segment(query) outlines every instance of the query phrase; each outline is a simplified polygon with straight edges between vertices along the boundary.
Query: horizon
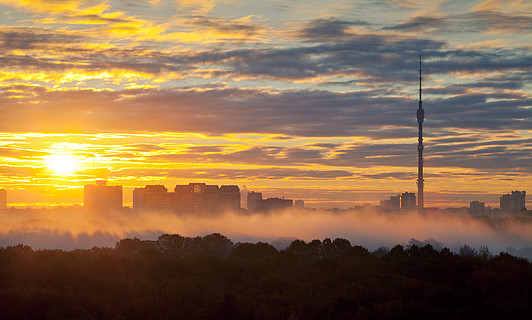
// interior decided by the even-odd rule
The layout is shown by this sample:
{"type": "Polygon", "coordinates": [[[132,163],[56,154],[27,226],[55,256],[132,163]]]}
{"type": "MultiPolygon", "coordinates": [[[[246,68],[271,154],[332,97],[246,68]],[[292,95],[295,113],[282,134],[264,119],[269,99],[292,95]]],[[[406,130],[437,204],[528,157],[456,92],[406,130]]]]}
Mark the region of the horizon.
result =
{"type": "MultiPolygon", "coordinates": [[[[84,198],[82,201],[77,203],[11,203],[7,201],[7,209],[11,208],[20,209],[25,209],[29,208],[34,209],[42,209],[77,207],[84,207],[84,198]]],[[[314,209],[351,209],[362,206],[367,205],[377,208],[382,200],[387,200],[392,196],[400,195],[402,191],[397,194],[391,194],[390,197],[380,199],[376,201],[363,201],[365,200],[344,202],[344,206],[319,206],[312,202],[310,203],[305,202],[305,208],[314,209]]],[[[240,209],[247,209],[245,198],[251,191],[263,193],[265,198],[279,198],[295,200],[306,200],[301,199],[286,197],[283,195],[276,195],[269,191],[265,193],[260,190],[256,190],[240,189],[240,209]]],[[[128,199],[128,201],[122,201],[122,208],[133,208],[133,190],[128,190],[130,194],[124,197],[124,190],[122,190],[122,197],[128,199]]],[[[442,207],[434,206],[424,208],[428,209],[451,209],[468,207],[471,203],[467,203],[457,206],[452,206],[450,205],[442,207]]],[[[492,203],[480,201],[492,209],[500,209],[497,205],[501,203],[492,202],[492,203]]],[[[513,190],[500,195],[499,198],[504,195],[510,194],[514,191],[527,191],[525,190],[513,190]]],[[[525,200],[525,207],[530,200],[525,200]]],[[[171,186],[168,192],[173,193],[171,186]]],[[[88,185],[95,185],[93,184],[88,184],[80,188],[83,188],[88,185]]],[[[9,193],[7,193],[7,200],[9,200],[9,193]]],[[[477,200],[471,200],[470,202],[475,201],[479,201],[477,200]]],[[[193,182],[196,183],[203,183],[201,182],[193,182]]],[[[490,195],[494,197],[497,195],[490,195]]],[[[240,188],[241,186],[235,185],[240,188]]],[[[163,186],[168,189],[167,186],[163,186]]]]}

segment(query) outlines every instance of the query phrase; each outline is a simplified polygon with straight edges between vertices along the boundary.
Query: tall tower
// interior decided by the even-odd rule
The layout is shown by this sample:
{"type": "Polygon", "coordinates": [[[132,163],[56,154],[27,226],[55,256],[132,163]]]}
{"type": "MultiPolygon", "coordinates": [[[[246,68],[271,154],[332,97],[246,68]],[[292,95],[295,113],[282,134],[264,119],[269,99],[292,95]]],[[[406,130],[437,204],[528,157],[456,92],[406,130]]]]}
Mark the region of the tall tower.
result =
{"type": "Polygon", "coordinates": [[[422,214],[424,207],[424,197],[423,190],[424,186],[423,171],[423,147],[422,126],[424,119],[424,110],[422,106],[422,82],[421,53],[419,57],[420,58],[419,63],[420,67],[419,72],[419,104],[417,112],[418,132],[418,178],[417,182],[418,188],[418,211],[422,214]]]}

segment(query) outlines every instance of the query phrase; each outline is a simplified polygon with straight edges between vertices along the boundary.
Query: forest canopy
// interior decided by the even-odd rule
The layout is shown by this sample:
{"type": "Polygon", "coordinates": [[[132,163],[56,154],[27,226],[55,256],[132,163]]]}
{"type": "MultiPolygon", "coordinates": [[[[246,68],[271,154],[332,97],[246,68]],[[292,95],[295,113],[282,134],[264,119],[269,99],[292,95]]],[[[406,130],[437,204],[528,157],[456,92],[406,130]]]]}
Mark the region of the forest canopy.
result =
{"type": "Polygon", "coordinates": [[[458,254],[446,249],[436,250],[431,245],[383,248],[371,252],[344,239],[303,241],[295,240],[285,250],[279,250],[267,243],[234,243],[222,234],[212,234],[202,237],[187,237],[165,233],[156,240],[122,239],[112,248],[94,248],[87,250],[38,250],[22,245],[0,248],[0,318],[5,319],[354,319],[468,319],[475,318],[498,319],[504,318],[525,319],[532,317],[532,263],[503,252],[492,257],[486,247],[478,251],[464,245],[458,254]]]}

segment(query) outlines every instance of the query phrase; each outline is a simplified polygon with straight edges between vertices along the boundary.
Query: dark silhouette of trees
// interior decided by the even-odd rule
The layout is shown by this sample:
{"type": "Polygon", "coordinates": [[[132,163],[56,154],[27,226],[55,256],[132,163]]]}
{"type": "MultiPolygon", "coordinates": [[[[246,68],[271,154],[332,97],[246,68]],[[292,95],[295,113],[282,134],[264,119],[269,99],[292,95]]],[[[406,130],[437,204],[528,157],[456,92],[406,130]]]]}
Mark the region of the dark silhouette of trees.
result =
{"type": "Polygon", "coordinates": [[[430,245],[405,247],[398,245],[390,249],[383,248],[371,252],[344,239],[303,241],[295,240],[284,250],[279,251],[267,243],[233,243],[223,235],[213,234],[202,237],[187,237],[165,234],[154,241],[127,239],[120,240],[114,248],[95,248],[88,250],[35,250],[23,245],[0,248],[0,319],[481,319],[529,319],[532,315],[532,264],[528,261],[503,252],[494,256],[484,247],[477,251],[465,245],[457,255],[448,249],[436,250],[430,245]]]}

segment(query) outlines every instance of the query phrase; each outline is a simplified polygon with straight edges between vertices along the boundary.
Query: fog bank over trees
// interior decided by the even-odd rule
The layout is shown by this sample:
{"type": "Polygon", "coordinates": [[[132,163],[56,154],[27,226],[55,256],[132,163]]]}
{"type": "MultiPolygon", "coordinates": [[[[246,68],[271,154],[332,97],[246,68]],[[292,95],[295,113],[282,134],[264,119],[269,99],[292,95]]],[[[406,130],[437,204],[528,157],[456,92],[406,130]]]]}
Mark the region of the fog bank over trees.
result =
{"type": "Polygon", "coordinates": [[[457,253],[464,244],[476,249],[485,246],[494,254],[504,251],[532,259],[532,218],[525,215],[506,215],[473,217],[466,215],[448,213],[419,215],[415,213],[389,213],[370,210],[339,213],[325,210],[289,210],[264,214],[229,213],[214,215],[208,213],[196,215],[178,215],[166,212],[137,212],[133,211],[96,213],[80,209],[63,209],[33,210],[8,210],[0,212],[0,246],[5,247],[20,244],[28,245],[35,249],[88,249],[94,247],[112,247],[122,238],[137,238],[147,240],[154,240],[164,233],[193,237],[216,233],[224,234],[235,242],[264,242],[272,244],[278,249],[285,249],[294,238],[306,241],[329,238],[344,238],[355,244],[373,250],[383,246],[390,248],[398,244],[405,245],[415,243],[422,246],[429,243],[436,248],[446,247],[457,253]]]}

